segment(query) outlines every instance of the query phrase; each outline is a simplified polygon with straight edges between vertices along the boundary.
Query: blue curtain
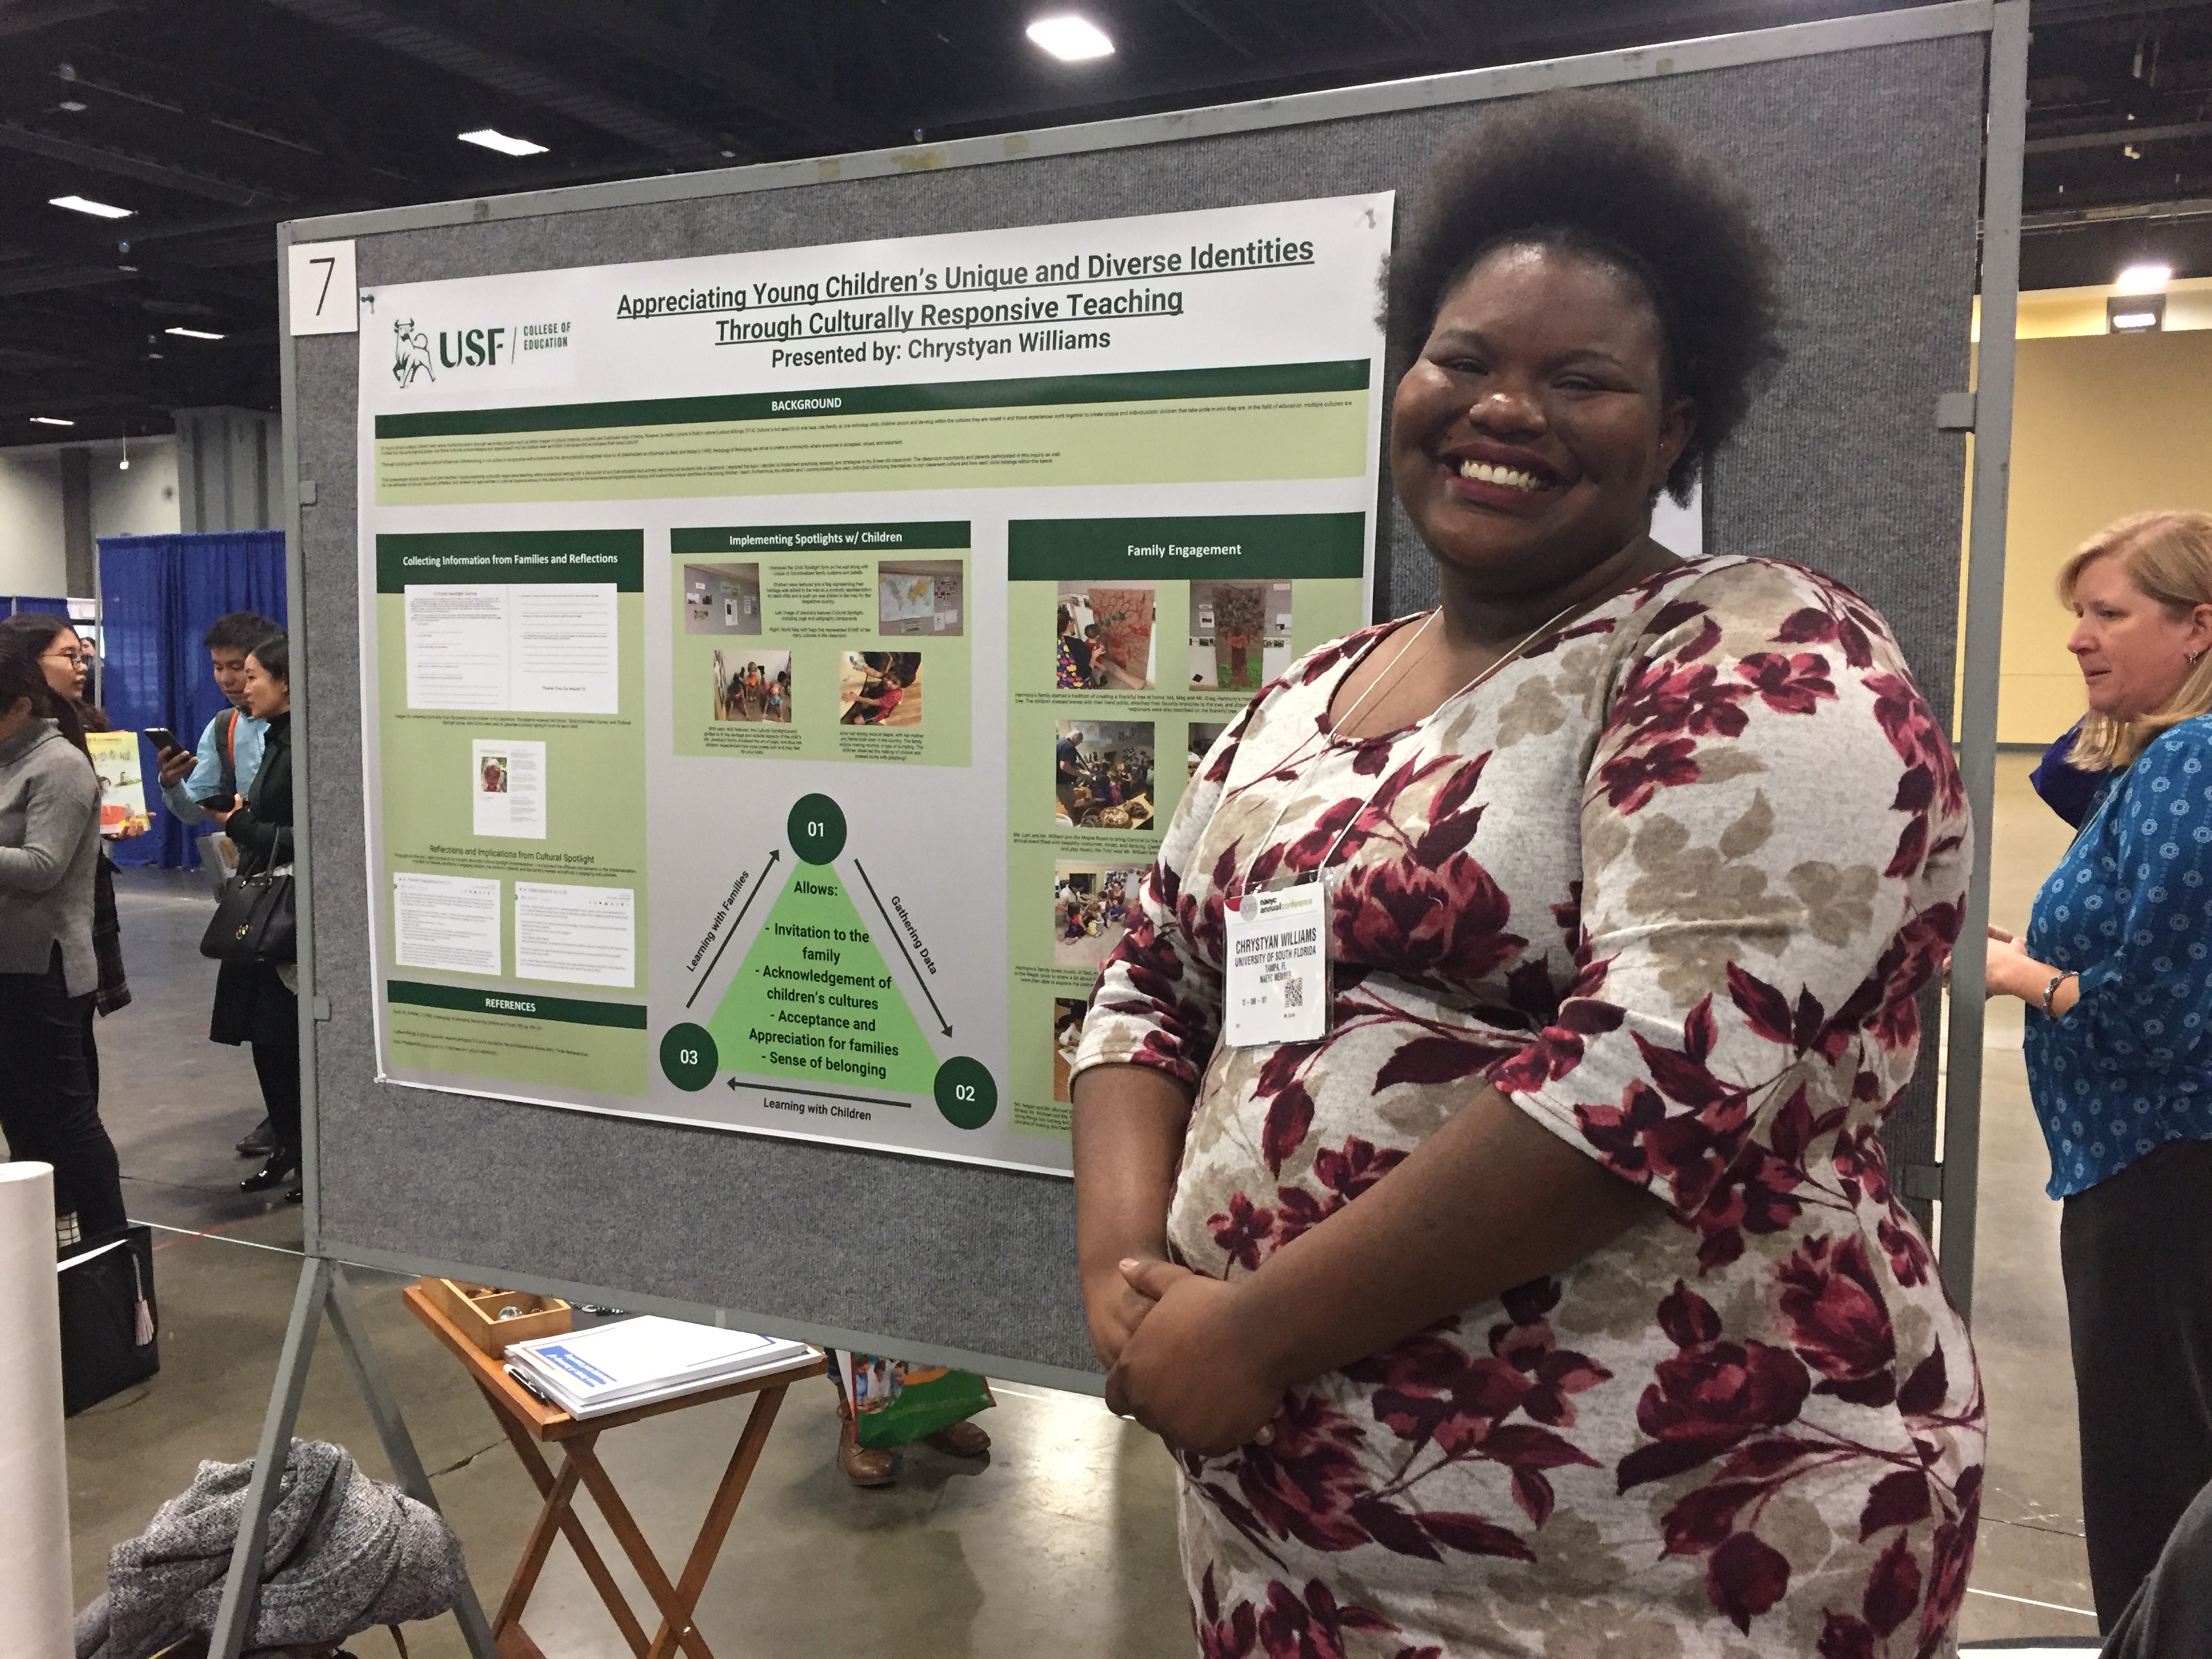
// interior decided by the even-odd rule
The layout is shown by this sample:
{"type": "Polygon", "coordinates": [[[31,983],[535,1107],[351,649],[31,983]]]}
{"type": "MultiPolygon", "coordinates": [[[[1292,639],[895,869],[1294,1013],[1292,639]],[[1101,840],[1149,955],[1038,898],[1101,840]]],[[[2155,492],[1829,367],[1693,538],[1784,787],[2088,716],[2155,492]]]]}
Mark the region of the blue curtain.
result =
{"type": "MultiPolygon", "coordinates": [[[[282,623],[286,617],[283,532],[271,530],[99,538],[102,643],[101,702],[115,728],[133,731],[167,725],[188,745],[195,744],[207,722],[228,705],[212,679],[201,635],[216,617],[235,611],[255,611],[282,623]]],[[[142,751],[155,827],[148,836],[110,844],[118,865],[197,867],[198,826],[182,825],[161,805],[149,748],[142,751]]]]}
{"type": "Polygon", "coordinates": [[[66,598],[51,598],[24,596],[15,596],[0,602],[5,608],[0,611],[0,616],[26,613],[56,615],[66,617],[70,614],[69,601],[66,598]]]}

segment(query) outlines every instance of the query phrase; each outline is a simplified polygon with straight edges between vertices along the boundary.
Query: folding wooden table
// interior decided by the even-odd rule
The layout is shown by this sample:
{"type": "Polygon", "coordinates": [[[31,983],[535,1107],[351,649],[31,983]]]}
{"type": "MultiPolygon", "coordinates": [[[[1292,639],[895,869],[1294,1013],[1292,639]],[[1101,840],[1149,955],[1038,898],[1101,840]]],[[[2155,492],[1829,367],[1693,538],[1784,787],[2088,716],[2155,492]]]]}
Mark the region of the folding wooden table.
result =
{"type": "Polygon", "coordinates": [[[557,1534],[567,1539],[637,1659],[669,1659],[679,1647],[689,1659],[714,1659],[693,1622],[693,1614],[789,1385],[826,1374],[827,1359],[631,1409],[580,1420],[534,1396],[507,1374],[502,1362],[482,1352],[418,1288],[410,1285],[402,1295],[415,1316],[461,1361],[483,1395],[544,1500],[491,1628],[506,1659],[546,1659],[543,1650],[524,1629],[520,1619],[557,1534]],[[595,1453],[600,1433],[667,1413],[746,1394],[757,1396],[681,1574],[672,1584],[595,1453]],[[589,1492],[659,1611],[659,1626],[649,1639],[573,1508],[579,1485],[589,1492]],[[539,1449],[540,1442],[559,1444],[563,1462],[556,1474],[539,1449]]]}

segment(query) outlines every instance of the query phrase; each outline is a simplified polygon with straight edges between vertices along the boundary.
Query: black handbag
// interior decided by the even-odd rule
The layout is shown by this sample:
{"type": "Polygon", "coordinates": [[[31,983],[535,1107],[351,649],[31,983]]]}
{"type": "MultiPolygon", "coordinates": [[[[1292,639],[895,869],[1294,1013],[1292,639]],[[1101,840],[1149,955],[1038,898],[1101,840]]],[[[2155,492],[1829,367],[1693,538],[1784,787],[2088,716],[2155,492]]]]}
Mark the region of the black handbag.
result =
{"type": "Polygon", "coordinates": [[[295,878],[288,872],[232,877],[224,884],[216,909],[200,945],[202,955],[227,963],[291,963],[296,959],[295,878]]]}
{"type": "Polygon", "coordinates": [[[58,1264],[64,1413],[70,1416],[155,1375],[159,1370],[158,1316],[154,1291],[152,1231],[144,1224],[132,1224],[119,1237],[64,1259],[58,1264]]]}

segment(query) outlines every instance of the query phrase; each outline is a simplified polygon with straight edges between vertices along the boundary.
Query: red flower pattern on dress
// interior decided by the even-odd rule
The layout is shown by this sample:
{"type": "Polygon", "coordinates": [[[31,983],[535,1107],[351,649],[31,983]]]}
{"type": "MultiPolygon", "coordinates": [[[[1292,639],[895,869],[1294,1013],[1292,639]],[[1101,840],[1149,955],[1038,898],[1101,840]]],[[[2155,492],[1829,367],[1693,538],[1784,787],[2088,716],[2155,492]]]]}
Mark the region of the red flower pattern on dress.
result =
{"type": "Polygon", "coordinates": [[[1334,690],[1387,627],[1326,647],[1252,702],[1170,823],[1140,921],[1105,969],[1078,1065],[1129,1059],[1180,1076],[1200,1097],[1170,1225],[1173,1252],[1204,1273],[1248,1273],[1379,1188],[1422,1139],[1487,1085],[1664,1206],[1579,1265],[1449,1318],[1286,1395],[1272,1444],[1182,1463],[1194,1621],[1206,1659],[1431,1659],[1493,1649],[1496,1630],[1449,1611],[1507,1602],[1593,1640],[1631,1615],[1675,1619],[1685,1651],[1739,1643],[1838,1659],[1933,1659],[1958,1617],[1978,1513],[1983,1401],[1968,1343],[1917,1228],[1891,1189],[1878,1124],[1913,1072],[1920,994],[1939,970],[1962,920],[1967,829],[1956,769],[1879,615],[1836,582],[1771,561],[1699,561],[1607,604],[1428,723],[1358,743],[1323,743],[1334,690]],[[1310,877],[1328,866],[1336,978],[1326,1035],[1243,1056],[1217,1052],[1224,902],[1254,887],[1310,877]],[[1735,939],[1697,908],[1710,878],[1677,874],[1668,859],[1705,860],[1782,907],[1808,860],[1874,885],[1873,921],[1761,922],[1735,939]],[[1524,690],[1567,717],[1538,737],[1501,723],[1524,690]],[[1621,1298],[1650,1295],[1640,1329],[1621,1298]],[[1829,1534],[1805,1536],[1808,1504],[1829,1534]]]}

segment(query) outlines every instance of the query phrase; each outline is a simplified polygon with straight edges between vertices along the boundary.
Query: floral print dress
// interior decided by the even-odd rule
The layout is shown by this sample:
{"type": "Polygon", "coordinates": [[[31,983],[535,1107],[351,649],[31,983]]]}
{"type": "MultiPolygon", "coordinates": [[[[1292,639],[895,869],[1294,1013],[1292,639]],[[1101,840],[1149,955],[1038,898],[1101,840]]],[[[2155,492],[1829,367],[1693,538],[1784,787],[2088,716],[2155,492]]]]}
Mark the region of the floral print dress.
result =
{"type": "Polygon", "coordinates": [[[1176,1254],[1211,1276],[1240,1275],[1368,1189],[1488,1082],[1561,1139],[1661,1200],[1651,1217],[1559,1276],[1524,1285],[1289,1393],[1271,1445],[1183,1462],[1181,1516],[1187,1583],[1205,1659],[1764,1655],[1889,1659],[1942,1650],[1961,1599],[1975,1536],[1985,1420],[1974,1353],[1915,1224],[1893,1196],[1876,1127],[1914,1069],[1920,992],[1937,974],[1960,926],[1971,849],[1961,786],[1947,746],[1881,617],[1838,583],[1778,561],[1711,558],[1683,564],[1611,600],[1416,726],[1360,741],[1328,738],[1326,714],[1344,675],[1396,623],[1322,647],[1261,692],[1216,746],[1170,825],[1127,937],[1104,968],[1077,1061],[1158,1066],[1197,1092],[1169,1223],[1176,1254]],[[1224,900],[1309,874],[1327,860],[1335,963],[1331,1030],[1320,1041],[1236,1050],[1219,1045],[1224,900]]]}

